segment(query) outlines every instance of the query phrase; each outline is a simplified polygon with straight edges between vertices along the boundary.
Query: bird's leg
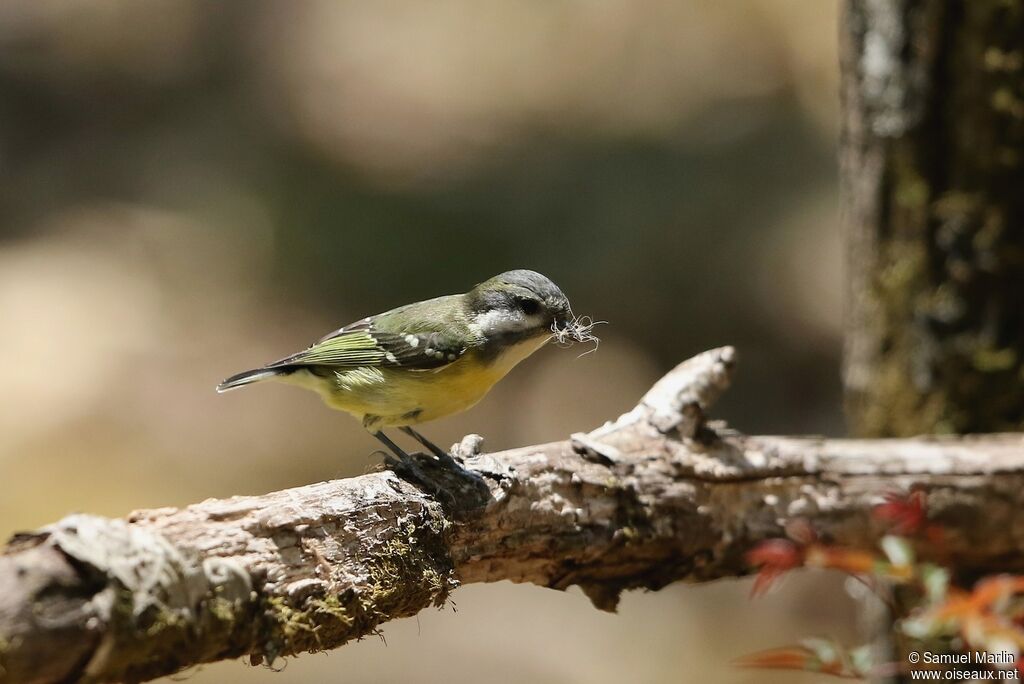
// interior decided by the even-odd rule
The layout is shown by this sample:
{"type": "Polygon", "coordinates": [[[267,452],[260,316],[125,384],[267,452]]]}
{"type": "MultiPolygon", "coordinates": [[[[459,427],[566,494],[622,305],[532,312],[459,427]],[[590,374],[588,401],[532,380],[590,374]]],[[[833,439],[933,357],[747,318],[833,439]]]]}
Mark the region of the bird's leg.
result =
{"type": "Polygon", "coordinates": [[[416,461],[415,457],[409,454],[396,444],[381,431],[371,433],[388,448],[399,460],[397,465],[405,469],[418,480],[424,483],[430,482],[423,470],[416,461]]]}
{"type": "Polygon", "coordinates": [[[417,441],[431,452],[442,463],[448,467],[461,468],[452,456],[419,433],[408,426],[402,426],[399,429],[417,441]]]}
{"type": "MultiPolygon", "coordinates": [[[[453,505],[456,501],[439,483],[425,472],[417,461],[415,455],[409,454],[387,437],[381,430],[372,434],[400,459],[396,462],[390,457],[385,457],[385,463],[400,473],[403,471],[429,490],[435,496],[443,497],[449,505],[453,505]]],[[[422,452],[418,452],[421,456],[422,452]]]]}

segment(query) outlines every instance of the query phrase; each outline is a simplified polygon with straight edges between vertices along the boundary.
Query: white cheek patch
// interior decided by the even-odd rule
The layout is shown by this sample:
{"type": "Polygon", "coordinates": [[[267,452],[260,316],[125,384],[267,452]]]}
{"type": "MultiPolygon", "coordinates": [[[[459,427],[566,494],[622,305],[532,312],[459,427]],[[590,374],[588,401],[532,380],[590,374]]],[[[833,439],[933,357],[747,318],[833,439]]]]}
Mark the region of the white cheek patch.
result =
{"type": "Polygon", "coordinates": [[[534,329],[544,327],[543,317],[539,314],[532,315],[525,315],[521,316],[522,324],[522,328],[527,329],[534,329]]]}
{"type": "Polygon", "coordinates": [[[471,325],[476,331],[485,336],[494,336],[509,333],[519,332],[540,327],[543,323],[540,315],[527,316],[518,311],[502,310],[495,309],[486,312],[478,316],[471,325]]]}

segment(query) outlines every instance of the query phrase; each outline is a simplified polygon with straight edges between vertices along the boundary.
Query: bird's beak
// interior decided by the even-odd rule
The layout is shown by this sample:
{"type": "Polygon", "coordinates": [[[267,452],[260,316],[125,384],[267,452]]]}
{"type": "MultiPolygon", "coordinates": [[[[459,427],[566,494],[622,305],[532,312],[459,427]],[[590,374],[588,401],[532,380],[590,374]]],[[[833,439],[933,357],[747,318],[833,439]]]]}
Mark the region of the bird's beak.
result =
{"type": "Polygon", "coordinates": [[[562,305],[554,308],[553,324],[556,329],[565,329],[570,323],[572,318],[570,311],[566,305],[562,305]]]}

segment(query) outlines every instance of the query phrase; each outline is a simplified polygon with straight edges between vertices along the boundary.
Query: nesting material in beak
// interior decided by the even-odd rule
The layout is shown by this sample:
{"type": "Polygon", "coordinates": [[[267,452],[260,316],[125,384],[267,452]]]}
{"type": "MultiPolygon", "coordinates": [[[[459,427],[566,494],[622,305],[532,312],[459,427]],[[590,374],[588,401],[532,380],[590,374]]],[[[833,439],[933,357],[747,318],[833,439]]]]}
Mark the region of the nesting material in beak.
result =
{"type": "Polygon", "coordinates": [[[592,342],[594,347],[579,356],[588,354],[597,350],[600,341],[598,337],[592,333],[592,329],[598,325],[607,323],[607,321],[594,321],[590,316],[578,316],[573,315],[560,328],[557,319],[552,325],[552,337],[560,346],[569,347],[576,343],[592,342]]]}

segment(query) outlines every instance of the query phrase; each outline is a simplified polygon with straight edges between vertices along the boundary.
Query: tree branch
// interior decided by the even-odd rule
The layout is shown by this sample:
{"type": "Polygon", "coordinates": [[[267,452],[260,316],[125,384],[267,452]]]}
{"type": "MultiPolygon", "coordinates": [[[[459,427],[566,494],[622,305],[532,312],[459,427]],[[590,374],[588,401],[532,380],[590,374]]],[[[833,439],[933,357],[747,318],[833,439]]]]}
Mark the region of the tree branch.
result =
{"type": "Polygon", "coordinates": [[[75,514],[38,531],[16,535],[0,558],[0,682],[142,681],[200,663],[247,655],[256,663],[299,652],[328,649],[374,632],[381,623],[442,604],[457,584],[509,580],[561,589],[578,584],[599,608],[612,610],[624,588],[658,589],[673,581],[704,581],[747,573],[743,554],[758,541],[783,535],[788,521],[806,517],[824,538],[848,545],[872,545],[881,533],[869,511],[887,492],[918,487],[927,490],[929,511],[946,529],[947,552],[961,568],[983,571],[1016,569],[1024,565],[1024,521],[1018,513],[1024,493],[1024,435],[871,440],[746,436],[703,418],[708,407],[729,384],[733,351],[722,347],[686,361],[657,383],[631,412],[597,430],[566,441],[479,455],[480,438],[470,435],[455,450],[467,472],[454,474],[424,460],[431,482],[419,485],[386,471],[267,494],[201,502],[188,507],[138,511],[122,520],[75,514]],[[438,486],[446,493],[435,498],[426,492],[438,486]]]}

